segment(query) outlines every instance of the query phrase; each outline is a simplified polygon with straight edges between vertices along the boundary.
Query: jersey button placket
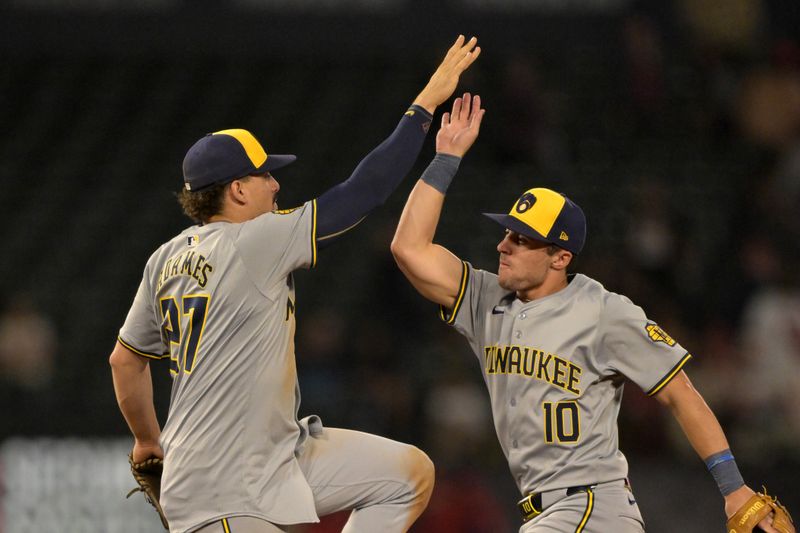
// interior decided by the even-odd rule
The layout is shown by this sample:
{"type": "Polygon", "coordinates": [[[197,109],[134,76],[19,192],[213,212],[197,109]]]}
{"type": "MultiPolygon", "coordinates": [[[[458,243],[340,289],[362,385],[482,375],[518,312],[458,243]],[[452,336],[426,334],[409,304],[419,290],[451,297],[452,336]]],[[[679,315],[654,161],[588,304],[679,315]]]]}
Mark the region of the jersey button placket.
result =
{"type": "MultiPolygon", "coordinates": [[[[522,331],[518,328],[514,333],[515,339],[520,339],[522,336],[522,331]]],[[[525,312],[523,311],[516,316],[520,320],[524,320],[527,316],[525,312]]],[[[514,439],[511,444],[513,449],[518,449],[518,443],[517,439],[514,439]]],[[[511,398],[509,403],[512,407],[516,406],[516,398],[511,398]]],[[[520,482],[522,477],[520,476],[520,482]]]]}
{"type": "MultiPolygon", "coordinates": [[[[522,332],[520,329],[516,329],[518,330],[515,330],[514,335],[516,339],[520,339],[522,336],[522,332]]],[[[516,316],[520,320],[524,320],[527,316],[527,314],[523,311],[516,316]]]]}

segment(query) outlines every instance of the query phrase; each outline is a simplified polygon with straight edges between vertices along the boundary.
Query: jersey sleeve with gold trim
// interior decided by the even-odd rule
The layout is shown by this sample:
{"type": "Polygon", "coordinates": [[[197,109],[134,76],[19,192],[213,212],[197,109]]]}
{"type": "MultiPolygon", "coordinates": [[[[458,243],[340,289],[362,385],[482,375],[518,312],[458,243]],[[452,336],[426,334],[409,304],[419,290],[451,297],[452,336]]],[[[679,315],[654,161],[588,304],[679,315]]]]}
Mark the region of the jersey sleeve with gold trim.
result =
{"type": "Polygon", "coordinates": [[[316,265],[317,253],[316,230],[316,200],[311,200],[298,208],[267,213],[239,225],[234,244],[244,264],[255,282],[263,292],[277,282],[285,279],[288,274],[299,268],[312,268],[316,265]]]}
{"type": "Polygon", "coordinates": [[[462,262],[462,272],[457,296],[453,308],[449,309],[439,305],[439,317],[446,323],[453,326],[456,330],[470,340],[474,339],[485,319],[485,315],[497,304],[504,294],[503,289],[499,286],[496,275],[483,270],[475,269],[469,262],[462,262]]]}
{"type": "Polygon", "coordinates": [[[648,319],[643,310],[624,297],[610,292],[607,297],[599,326],[600,332],[599,338],[602,343],[598,351],[600,362],[607,370],[620,373],[634,382],[649,395],[654,395],[666,385],[681,370],[692,356],[686,350],[653,321],[648,319]]]}
{"type": "Polygon", "coordinates": [[[154,311],[153,296],[154,292],[150,288],[150,279],[153,277],[147,274],[151,266],[148,262],[145,272],[125,321],[119,333],[118,340],[122,345],[141,356],[153,359],[160,359],[170,356],[162,338],[160,323],[154,311]]]}

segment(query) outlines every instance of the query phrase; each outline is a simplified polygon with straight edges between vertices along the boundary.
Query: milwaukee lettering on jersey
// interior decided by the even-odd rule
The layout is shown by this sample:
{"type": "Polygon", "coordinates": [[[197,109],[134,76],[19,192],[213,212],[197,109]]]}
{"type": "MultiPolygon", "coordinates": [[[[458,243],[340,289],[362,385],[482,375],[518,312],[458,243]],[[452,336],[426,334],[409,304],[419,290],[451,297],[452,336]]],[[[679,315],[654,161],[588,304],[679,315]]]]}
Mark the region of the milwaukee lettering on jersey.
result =
{"type": "Polygon", "coordinates": [[[176,255],[167,260],[158,277],[156,291],[158,291],[167,280],[177,276],[183,275],[193,277],[201,287],[205,287],[208,281],[208,276],[213,270],[213,266],[207,262],[206,257],[193,250],[189,250],[176,255]]]}
{"type": "Polygon", "coordinates": [[[487,375],[501,374],[520,375],[546,382],[576,395],[580,394],[579,386],[582,369],[573,363],[553,354],[546,353],[538,349],[526,346],[484,346],[485,369],[487,375]]]}

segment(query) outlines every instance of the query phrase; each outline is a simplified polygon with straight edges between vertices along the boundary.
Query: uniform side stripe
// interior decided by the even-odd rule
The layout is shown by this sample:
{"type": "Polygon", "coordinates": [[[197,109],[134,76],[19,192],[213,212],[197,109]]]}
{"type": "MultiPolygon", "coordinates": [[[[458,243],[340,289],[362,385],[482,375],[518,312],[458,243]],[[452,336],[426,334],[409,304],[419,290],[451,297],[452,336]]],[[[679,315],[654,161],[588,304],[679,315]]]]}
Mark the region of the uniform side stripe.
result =
{"type": "Polygon", "coordinates": [[[312,220],[311,243],[311,254],[312,252],[311,268],[315,268],[317,257],[317,234],[316,236],[317,228],[317,206],[316,199],[311,201],[312,215],[312,220]]]}
{"type": "Polygon", "coordinates": [[[454,323],[464,297],[468,283],[468,267],[466,262],[462,261],[462,272],[459,290],[457,294],[455,303],[450,314],[449,319],[446,314],[446,309],[442,306],[440,306],[440,318],[448,324],[452,324],[454,323]]]}
{"type": "Polygon", "coordinates": [[[593,510],[594,500],[594,495],[592,490],[588,488],[587,493],[588,499],[587,503],[587,507],[583,517],[576,530],[575,533],[581,533],[584,529],[591,515],[593,510]]]}
{"type": "Polygon", "coordinates": [[[226,518],[223,518],[221,522],[222,522],[224,533],[231,533],[231,531],[229,525],[229,524],[226,518]]]}
{"type": "Polygon", "coordinates": [[[141,356],[152,359],[156,359],[158,360],[163,359],[169,356],[169,353],[165,354],[154,354],[146,352],[141,351],[134,347],[130,344],[125,341],[119,336],[116,340],[126,348],[141,356]]]}
{"type": "Polygon", "coordinates": [[[661,380],[652,388],[646,393],[649,396],[655,395],[658,392],[671,381],[674,377],[691,358],[691,354],[687,352],[683,358],[670,370],[665,377],[661,380]]]}

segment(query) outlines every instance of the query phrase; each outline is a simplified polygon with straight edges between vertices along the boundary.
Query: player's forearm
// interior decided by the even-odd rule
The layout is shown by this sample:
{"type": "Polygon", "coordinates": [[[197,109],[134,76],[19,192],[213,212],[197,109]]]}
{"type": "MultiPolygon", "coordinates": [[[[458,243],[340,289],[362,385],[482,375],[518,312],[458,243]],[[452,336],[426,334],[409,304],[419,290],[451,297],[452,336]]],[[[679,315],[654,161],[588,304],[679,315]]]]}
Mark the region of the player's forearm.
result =
{"type": "Polygon", "coordinates": [[[656,397],[662,403],[667,406],[678,422],[691,445],[699,456],[704,459],[729,447],[726,437],[717,419],[702,397],[693,386],[684,372],[680,372],[656,397]]]}
{"type": "Polygon", "coordinates": [[[401,216],[390,248],[399,261],[411,254],[420,254],[433,245],[433,240],[440,217],[445,196],[441,193],[420,179],[410,194],[401,216]]]}
{"type": "Polygon", "coordinates": [[[374,209],[384,203],[411,169],[418,156],[429,128],[432,117],[423,109],[413,105],[404,115],[393,133],[362,160],[348,179],[325,192],[317,199],[317,232],[319,245],[324,246],[330,241],[330,237],[350,229],[374,209]]]}
{"type": "Polygon", "coordinates": [[[726,511],[739,508],[752,492],[745,484],[723,431],[716,417],[701,396],[694,388],[685,372],[681,372],[656,397],[664,404],[668,406],[679,423],[687,438],[710,472],[726,502],[726,511]]]}
{"type": "Polygon", "coordinates": [[[674,415],[690,443],[702,460],[729,447],[726,437],[716,417],[702,398],[698,395],[697,400],[687,405],[675,406],[671,408],[674,415]]]}
{"type": "Polygon", "coordinates": [[[155,411],[153,400],[152,381],[149,366],[146,362],[138,361],[124,357],[116,357],[112,354],[111,362],[113,382],[118,405],[132,433],[138,442],[157,443],[161,434],[155,411]]]}
{"type": "Polygon", "coordinates": [[[402,253],[412,249],[422,249],[432,244],[435,233],[440,217],[446,190],[456,173],[460,163],[460,158],[444,154],[437,154],[425,170],[409,196],[400,219],[392,245],[392,250],[402,253]]]}
{"type": "Polygon", "coordinates": [[[444,248],[432,242],[442,209],[444,195],[420,179],[411,193],[401,217],[391,248],[393,254],[400,269],[419,293],[428,300],[449,308],[454,304],[458,291],[463,268],[461,260],[444,248]]]}

